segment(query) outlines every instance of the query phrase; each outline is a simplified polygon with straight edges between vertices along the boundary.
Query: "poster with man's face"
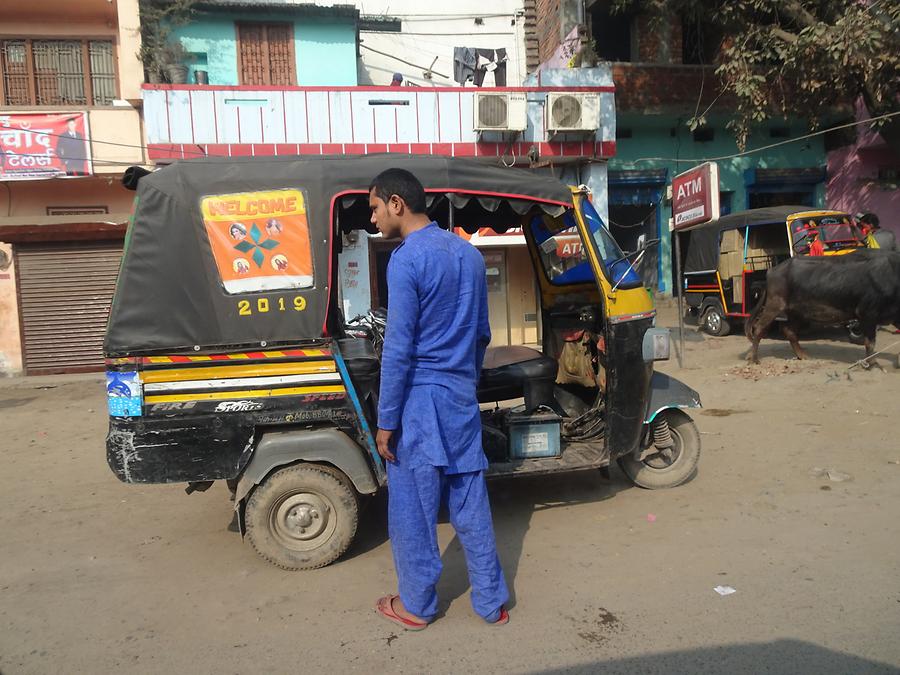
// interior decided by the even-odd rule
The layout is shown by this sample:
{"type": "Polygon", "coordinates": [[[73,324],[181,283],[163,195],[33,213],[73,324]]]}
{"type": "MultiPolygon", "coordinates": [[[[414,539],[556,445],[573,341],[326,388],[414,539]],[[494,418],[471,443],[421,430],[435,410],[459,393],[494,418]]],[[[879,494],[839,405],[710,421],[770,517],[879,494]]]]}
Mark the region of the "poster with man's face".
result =
{"type": "Polygon", "coordinates": [[[92,168],[87,118],[86,112],[70,113],[13,113],[0,115],[0,181],[31,180],[49,178],[86,176],[92,174],[92,168]]]}
{"type": "Polygon", "coordinates": [[[206,196],[201,201],[201,211],[207,234],[224,288],[228,294],[308,288],[313,287],[313,271],[311,245],[305,199],[302,191],[294,188],[267,191],[236,193],[206,196]]]}

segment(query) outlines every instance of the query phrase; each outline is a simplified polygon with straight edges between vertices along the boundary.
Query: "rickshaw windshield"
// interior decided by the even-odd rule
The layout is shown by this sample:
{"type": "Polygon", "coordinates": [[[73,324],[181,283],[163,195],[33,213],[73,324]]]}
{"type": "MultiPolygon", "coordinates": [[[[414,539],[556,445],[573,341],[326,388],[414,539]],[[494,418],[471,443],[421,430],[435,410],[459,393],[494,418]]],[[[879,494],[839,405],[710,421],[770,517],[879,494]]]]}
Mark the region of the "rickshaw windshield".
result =
{"type": "Polygon", "coordinates": [[[812,231],[817,231],[820,239],[824,245],[826,250],[835,250],[865,246],[857,230],[850,222],[849,217],[829,215],[809,218],[799,218],[791,221],[790,228],[793,248],[795,252],[804,253],[809,249],[809,236],[812,231]]]}
{"type": "Polygon", "coordinates": [[[582,215],[588,227],[598,254],[603,264],[608,279],[613,285],[623,289],[639,288],[643,285],[642,279],[629,260],[625,258],[620,248],[603,223],[601,218],[589,199],[581,199],[582,215]]]}
{"type": "MultiPolygon", "coordinates": [[[[594,276],[578,230],[574,212],[569,209],[561,217],[552,219],[538,216],[531,221],[531,231],[538,249],[540,259],[550,282],[555,285],[565,285],[594,282],[594,276]]],[[[603,225],[599,216],[588,200],[583,200],[583,214],[590,230],[608,278],[612,284],[626,289],[642,286],[642,280],[626,259],[618,245],[603,225]]]]}
{"type": "Polygon", "coordinates": [[[555,285],[566,285],[592,282],[594,279],[571,209],[558,218],[552,218],[544,216],[536,216],[532,219],[530,227],[542,265],[550,282],[555,285]]]}

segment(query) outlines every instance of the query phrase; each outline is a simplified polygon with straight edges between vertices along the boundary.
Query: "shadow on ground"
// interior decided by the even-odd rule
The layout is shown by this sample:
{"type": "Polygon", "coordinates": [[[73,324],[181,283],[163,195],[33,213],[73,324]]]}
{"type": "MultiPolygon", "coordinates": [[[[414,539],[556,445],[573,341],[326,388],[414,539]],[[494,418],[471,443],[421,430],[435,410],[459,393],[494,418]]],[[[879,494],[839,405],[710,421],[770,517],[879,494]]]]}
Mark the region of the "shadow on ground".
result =
{"type": "MultiPolygon", "coordinates": [[[[601,502],[612,498],[619,492],[634,486],[623,477],[613,473],[613,479],[606,479],[598,469],[570,473],[514,478],[498,478],[489,482],[497,546],[510,594],[509,608],[514,608],[516,599],[515,582],[525,540],[534,514],[546,510],[601,502]]],[[[454,537],[441,556],[444,568],[438,587],[441,608],[445,609],[453,601],[467,592],[469,585],[464,553],[458,538],[454,537]]]]}
{"type": "Polygon", "coordinates": [[[764,643],[731,645],[670,652],[609,660],[602,660],[559,669],[531,671],[532,675],[550,675],[600,673],[607,674],[628,673],[679,675],[699,675],[707,673],[746,673],[831,675],[892,674],[900,673],[898,668],[857,656],[838,652],[808,642],[786,639],[764,643]]]}
{"type": "MultiPolygon", "coordinates": [[[[498,551],[510,591],[510,609],[515,605],[515,580],[524,543],[533,514],[544,510],[599,502],[613,498],[618,492],[634,487],[624,476],[614,473],[612,478],[606,478],[598,469],[568,473],[514,478],[495,478],[488,482],[498,551]]],[[[368,553],[384,544],[388,540],[387,521],[387,493],[382,492],[365,502],[356,538],[351,548],[338,564],[368,553]]],[[[458,539],[455,535],[442,554],[443,572],[438,587],[441,613],[455,600],[467,592],[469,584],[464,552],[458,539]]],[[[442,511],[438,519],[442,523],[448,522],[447,512],[442,511]]]]}

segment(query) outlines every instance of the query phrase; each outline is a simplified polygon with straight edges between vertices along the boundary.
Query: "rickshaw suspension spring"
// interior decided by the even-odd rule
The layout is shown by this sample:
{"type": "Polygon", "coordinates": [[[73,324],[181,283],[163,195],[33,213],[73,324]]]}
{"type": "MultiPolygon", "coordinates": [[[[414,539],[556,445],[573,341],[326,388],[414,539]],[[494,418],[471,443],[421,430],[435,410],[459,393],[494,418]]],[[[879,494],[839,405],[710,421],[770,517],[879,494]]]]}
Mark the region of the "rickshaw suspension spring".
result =
{"type": "Polygon", "coordinates": [[[653,425],[653,444],[658,448],[663,449],[672,447],[674,443],[668,422],[664,419],[657,419],[653,425]]]}

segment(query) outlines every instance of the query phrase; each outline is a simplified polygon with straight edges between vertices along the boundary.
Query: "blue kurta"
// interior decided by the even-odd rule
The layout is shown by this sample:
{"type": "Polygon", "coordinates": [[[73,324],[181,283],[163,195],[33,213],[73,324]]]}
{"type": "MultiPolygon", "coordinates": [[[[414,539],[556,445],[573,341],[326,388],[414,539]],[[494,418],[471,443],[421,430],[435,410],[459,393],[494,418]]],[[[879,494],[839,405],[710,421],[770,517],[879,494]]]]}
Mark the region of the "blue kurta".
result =
{"type": "Polygon", "coordinates": [[[485,272],[482,255],[467,242],[432,223],[408,236],[394,252],[388,266],[389,311],[383,351],[378,428],[395,431],[392,443],[396,461],[388,463],[389,527],[401,599],[407,610],[428,621],[437,613],[436,585],[442,569],[436,534],[437,513],[441,502],[448,504],[451,522],[465,551],[475,611],[487,621],[495,621],[509,596],[497,554],[483,470],[488,466],[481,443],[481,425],[476,389],[485,350],[490,340],[485,272]]]}
{"type": "Polygon", "coordinates": [[[478,471],[488,467],[481,441],[481,428],[476,388],[485,350],[490,340],[484,261],[480,253],[467,242],[433,223],[409,235],[392,255],[388,267],[389,310],[383,351],[378,423],[379,428],[396,431],[396,462],[411,468],[424,465],[445,467],[448,474],[478,471]]]}

